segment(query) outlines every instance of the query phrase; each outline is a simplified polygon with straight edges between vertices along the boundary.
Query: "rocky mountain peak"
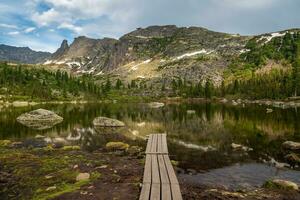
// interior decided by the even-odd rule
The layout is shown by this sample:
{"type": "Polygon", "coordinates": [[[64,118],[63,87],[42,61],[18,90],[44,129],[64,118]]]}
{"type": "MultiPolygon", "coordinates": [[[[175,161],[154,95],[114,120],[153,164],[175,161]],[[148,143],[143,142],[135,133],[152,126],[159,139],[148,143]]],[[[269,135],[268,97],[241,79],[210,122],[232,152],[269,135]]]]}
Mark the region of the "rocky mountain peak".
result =
{"type": "Polygon", "coordinates": [[[67,49],[69,47],[68,42],[67,40],[63,40],[63,42],[61,44],[60,48],[65,49],[67,49]]]}
{"type": "Polygon", "coordinates": [[[67,40],[63,40],[60,47],[56,52],[52,54],[52,59],[59,59],[68,51],[69,47],[68,42],[67,40]]]}

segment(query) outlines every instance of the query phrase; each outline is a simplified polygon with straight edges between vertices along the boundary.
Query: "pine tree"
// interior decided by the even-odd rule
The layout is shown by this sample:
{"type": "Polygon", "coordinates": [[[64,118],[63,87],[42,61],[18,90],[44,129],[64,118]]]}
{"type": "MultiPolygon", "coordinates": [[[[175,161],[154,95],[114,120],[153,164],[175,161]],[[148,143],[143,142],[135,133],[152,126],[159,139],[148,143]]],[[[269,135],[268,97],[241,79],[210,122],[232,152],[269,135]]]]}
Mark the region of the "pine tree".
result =
{"type": "Polygon", "coordinates": [[[210,81],[211,80],[207,80],[205,86],[205,96],[207,99],[211,99],[212,95],[212,85],[210,81]]]}

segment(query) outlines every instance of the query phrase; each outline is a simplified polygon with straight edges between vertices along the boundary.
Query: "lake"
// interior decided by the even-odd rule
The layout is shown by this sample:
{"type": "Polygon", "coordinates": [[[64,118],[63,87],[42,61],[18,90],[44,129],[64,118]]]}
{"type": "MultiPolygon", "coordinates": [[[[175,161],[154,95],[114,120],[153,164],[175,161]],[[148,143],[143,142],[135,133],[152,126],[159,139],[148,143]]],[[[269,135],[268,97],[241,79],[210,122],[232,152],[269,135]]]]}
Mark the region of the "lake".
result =
{"type": "Polygon", "coordinates": [[[273,108],[273,112],[267,114],[265,106],[254,105],[244,106],[237,106],[207,103],[198,103],[190,104],[186,103],[170,104],[160,108],[150,108],[146,103],[105,103],[101,104],[45,104],[31,107],[15,108],[0,108],[0,139],[31,141],[38,135],[43,135],[49,138],[61,137],[73,143],[81,145],[84,150],[91,151],[102,147],[109,141],[124,141],[132,145],[146,146],[145,137],[151,133],[167,133],[169,150],[171,159],[178,161],[178,176],[195,184],[217,186],[233,189],[260,187],[266,180],[276,177],[294,181],[300,184],[300,168],[293,169],[289,167],[285,168],[277,167],[284,165],[285,161],[284,157],[288,152],[280,147],[285,140],[300,141],[300,111],[296,109],[287,109],[273,108]],[[16,122],[16,118],[23,113],[38,108],[44,108],[55,112],[64,118],[63,122],[47,130],[35,130],[24,126],[16,122]],[[104,116],[118,119],[125,122],[126,128],[95,130],[92,125],[93,119],[99,116],[104,116]]]}

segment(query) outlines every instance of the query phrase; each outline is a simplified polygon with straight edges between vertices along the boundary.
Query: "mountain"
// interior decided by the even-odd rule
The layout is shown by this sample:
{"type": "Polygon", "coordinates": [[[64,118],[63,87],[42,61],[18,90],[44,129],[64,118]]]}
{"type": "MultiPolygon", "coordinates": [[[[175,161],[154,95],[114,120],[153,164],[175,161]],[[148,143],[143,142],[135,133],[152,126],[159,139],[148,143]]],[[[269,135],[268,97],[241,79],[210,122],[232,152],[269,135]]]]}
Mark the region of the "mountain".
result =
{"type": "MultiPolygon", "coordinates": [[[[152,26],[145,28],[140,28],[123,36],[117,40],[108,38],[100,39],[92,39],[82,36],[75,39],[69,48],[65,45],[66,41],[62,43],[64,54],[56,53],[44,64],[67,66],[73,73],[80,74],[93,74],[99,76],[117,75],[121,79],[128,81],[135,79],[151,79],[152,81],[159,80],[163,77],[168,81],[173,77],[185,77],[192,81],[204,80],[208,77],[212,77],[216,82],[220,83],[221,79],[221,72],[228,64],[230,59],[237,56],[242,52],[245,51],[244,46],[252,37],[230,34],[214,32],[200,27],[183,27],[179,28],[173,25],[166,26],[152,26]]],[[[62,47],[57,51],[62,53],[62,47]]]]}
{"type": "Polygon", "coordinates": [[[110,78],[114,81],[119,79],[128,83],[135,81],[159,88],[165,85],[170,88],[174,79],[181,79],[194,85],[199,83],[203,85],[207,80],[211,80],[214,86],[220,86],[224,80],[228,84],[237,80],[247,80],[255,74],[260,74],[265,71],[269,71],[274,68],[291,71],[292,57],[295,57],[295,48],[298,36],[300,32],[299,29],[294,29],[252,36],[242,36],[238,34],[232,34],[216,32],[200,27],[177,27],[173,25],[166,26],[152,26],[145,28],[139,28],[121,37],[117,40],[108,38],[100,39],[93,39],[81,36],[75,39],[69,47],[65,40],[56,53],[44,64],[49,65],[56,65],[69,70],[75,74],[90,74],[95,76],[99,80],[110,78]]]}
{"type": "Polygon", "coordinates": [[[0,61],[7,61],[20,63],[33,64],[44,62],[46,59],[50,58],[51,54],[51,53],[48,52],[34,51],[27,47],[17,47],[0,44],[0,61]]]}

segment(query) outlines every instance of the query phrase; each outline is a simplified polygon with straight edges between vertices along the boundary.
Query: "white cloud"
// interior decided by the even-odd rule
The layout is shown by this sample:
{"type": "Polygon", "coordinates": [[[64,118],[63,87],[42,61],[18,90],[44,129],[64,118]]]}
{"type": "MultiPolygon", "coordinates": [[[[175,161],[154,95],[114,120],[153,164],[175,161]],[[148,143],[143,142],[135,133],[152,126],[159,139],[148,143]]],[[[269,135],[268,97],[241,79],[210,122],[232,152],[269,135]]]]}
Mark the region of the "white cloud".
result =
{"type": "Polygon", "coordinates": [[[21,33],[18,31],[11,31],[13,32],[9,32],[6,34],[11,35],[19,35],[21,33]]]}
{"type": "Polygon", "coordinates": [[[5,28],[13,29],[17,29],[17,26],[9,24],[1,23],[0,22],[0,27],[5,28]]]}
{"type": "Polygon", "coordinates": [[[81,27],[73,25],[73,24],[66,23],[62,23],[62,24],[58,26],[58,29],[67,29],[79,34],[81,33],[82,29],[81,27]]]}
{"type": "Polygon", "coordinates": [[[61,12],[56,11],[54,8],[51,8],[51,9],[42,13],[35,12],[32,16],[32,20],[38,24],[40,26],[45,26],[50,25],[50,24],[55,22],[57,23],[61,21],[67,19],[63,17],[61,12]]]}
{"type": "Polygon", "coordinates": [[[30,33],[34,31],[35,30],[37,29],[34,27],[30,27],[28,28],[27,28],[23,31],[26,33],[30,33]]]}
{"type": "Polygon", "coordinates": [[[264,8],[269,6],[279,1],[277,0],[214,0],[215,2],[220,4],[220,3],[229,7],[235,6],[236,7],[240,8],[251,9],[264,8]]]}

